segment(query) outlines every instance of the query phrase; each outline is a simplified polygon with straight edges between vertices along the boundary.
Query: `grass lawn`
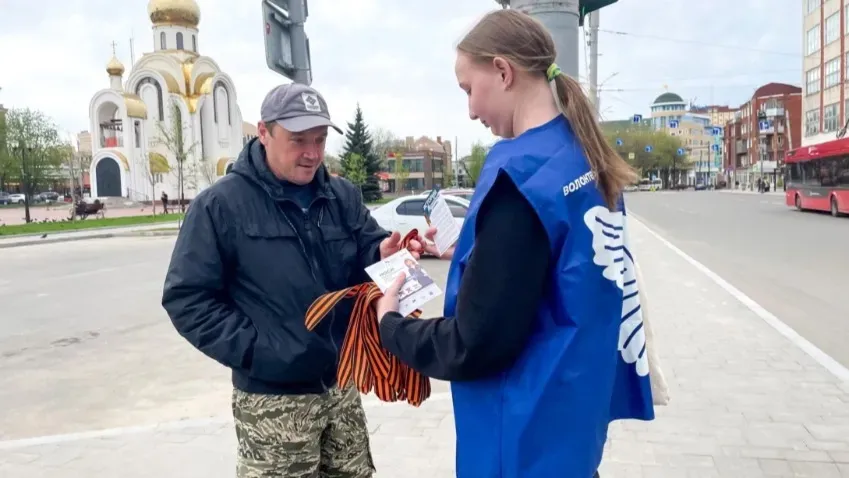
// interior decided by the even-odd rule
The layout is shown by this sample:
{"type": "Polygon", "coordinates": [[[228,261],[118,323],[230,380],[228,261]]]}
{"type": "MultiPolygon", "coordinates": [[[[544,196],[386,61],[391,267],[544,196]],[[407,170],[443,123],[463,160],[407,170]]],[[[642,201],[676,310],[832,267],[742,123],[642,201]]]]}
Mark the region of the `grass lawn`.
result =
{"type": "Polygon", "coordinates": [[[151,215],[96,219],[91,218],[84,220],[68,221],[46,222],[0,226],[0,237],[27,234],[54,233],[103,228],[130,226],[136,226],[178,221],[183,215],[179,213],[152,216],[151,215]]]}

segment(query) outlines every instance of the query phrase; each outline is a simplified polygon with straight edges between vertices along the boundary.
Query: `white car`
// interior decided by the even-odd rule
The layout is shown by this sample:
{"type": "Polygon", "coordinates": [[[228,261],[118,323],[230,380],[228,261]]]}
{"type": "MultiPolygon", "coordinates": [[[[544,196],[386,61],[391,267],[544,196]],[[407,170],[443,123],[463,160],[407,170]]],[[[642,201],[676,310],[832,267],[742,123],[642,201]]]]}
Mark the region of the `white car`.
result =
{"type": "Polygon", "coordinates": [[[23,194],[10,194],[9,196],[9,200],[11,204],[24,204],[25,200],[25,195],[23,194]]]}
{"type": "MultiPolygon", "coordinates": [[[[408,196],[397,198],[378,208],[371,213],[381,227],[389,231],[399,231],[402,237],[413,229],[417,229],[421,235],[429,228],[424,216],[423,208],[427,194],[422,195],[408,196]]],[[[470,204],[467,200],[457,197],[445,195],[444,197],[458,225],[462,227],[465,216],[470,204]]]]}

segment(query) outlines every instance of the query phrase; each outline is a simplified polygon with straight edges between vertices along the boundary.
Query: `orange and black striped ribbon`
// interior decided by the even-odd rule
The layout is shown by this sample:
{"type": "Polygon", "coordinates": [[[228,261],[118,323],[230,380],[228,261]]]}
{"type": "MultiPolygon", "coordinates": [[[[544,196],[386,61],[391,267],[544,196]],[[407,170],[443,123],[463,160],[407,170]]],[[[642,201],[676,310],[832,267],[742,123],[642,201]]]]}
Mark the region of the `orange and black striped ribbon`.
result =
{"type": "MultiPolygon", "coordinates": [[[[308,330],[313,330],[338,302],[344,299],[354,299],[354,305],[349,324],[340,354],[340,361],[337,373],[338,387],[345,387],[352,381],[360,392],[366,394],[373,390],[378,399],[387,402],[405,401],[414,406],[419,406],[430,396],[431,390],[429,379],[401,362],[398,358],[392,355],[382,346],[376,309],[376,303],[383,295],[378,286],[372,281],[322,295],[313,302],[306,313],[306,326],[308,330]]],[[[414,229],[402,239],[402,247],[408,248],[411,240],[418,236],[418,231],[414,229]]],[[[416,310],[411,315],[417,318],[421,316],[421,310],[416,310]]]]}

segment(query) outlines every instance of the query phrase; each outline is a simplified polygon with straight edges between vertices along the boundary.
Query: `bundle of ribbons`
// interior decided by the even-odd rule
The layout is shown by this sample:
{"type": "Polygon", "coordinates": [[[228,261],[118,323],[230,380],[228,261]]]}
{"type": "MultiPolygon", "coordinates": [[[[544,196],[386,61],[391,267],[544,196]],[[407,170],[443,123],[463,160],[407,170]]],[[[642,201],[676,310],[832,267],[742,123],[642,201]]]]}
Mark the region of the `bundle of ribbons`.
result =
{"type": "MultiPolygon", "coordinates": [[[[383,295],[378,286],[373,282],[367,282],[344,289],[322,295],[313,302],[306,313],[306,326],[308,330],[313,330],[338,302],[344,299],[354,299],[354,305],[340,355],[340,361],[337,373],[338,387],[346,387],[352,380],[360,392],[366,394],[373,390],[378,399],[385,402],[407,401],[411,405],[418,407],[430,396],[431,390],[429,379],[401,362],[398,358],[390,354],[381,344],[376,306],[377,302],[383,295]]],[[[414,229],[402,239],[402,247],[409,248],[410,241],[418,236],[418,231],[414,229]]],[[[421,316],[421,310],[416,310],[411,315],[417,318],[421,316]]]]}

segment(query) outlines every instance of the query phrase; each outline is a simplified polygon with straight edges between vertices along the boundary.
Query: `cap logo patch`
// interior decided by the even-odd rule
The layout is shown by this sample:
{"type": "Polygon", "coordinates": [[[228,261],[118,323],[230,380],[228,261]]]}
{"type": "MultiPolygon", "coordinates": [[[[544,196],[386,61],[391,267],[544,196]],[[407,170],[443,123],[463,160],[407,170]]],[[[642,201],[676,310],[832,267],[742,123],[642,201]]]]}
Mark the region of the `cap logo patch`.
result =
{"type": "Polygon", "coordinates": [[[310,93],[302,93],[301,97],[303,101],[305,110],[309,112],[321,112],[321,105],[319,100],[316,94],[310,93]]]}

